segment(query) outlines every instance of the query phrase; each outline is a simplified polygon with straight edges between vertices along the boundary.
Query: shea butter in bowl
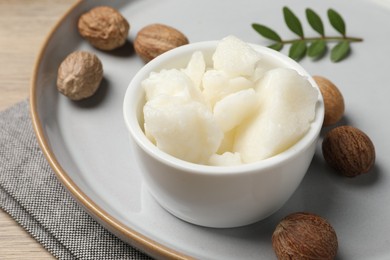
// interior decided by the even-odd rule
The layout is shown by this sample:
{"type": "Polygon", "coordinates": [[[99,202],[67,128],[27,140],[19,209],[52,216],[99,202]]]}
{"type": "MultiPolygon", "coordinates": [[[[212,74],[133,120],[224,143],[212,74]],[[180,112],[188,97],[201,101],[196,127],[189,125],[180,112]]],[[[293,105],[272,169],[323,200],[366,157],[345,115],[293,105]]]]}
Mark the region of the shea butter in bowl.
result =
{"type": "Polygon", "coordinates": [[[249,44],[233,36],[229,36],[219,41],[199,42],[178,47],[159,56],[145,65],[132,79],[125,94],[123,107],[124,117],[138,166],[144,182],[152,195],[162,207],[180,219],[202,226],[222,228],[243,226],[264,219],[282,207],[295,191],[303,178],[312,160],[324,117],[324,104],[318,87],[310,75],[297,63],[285,55],[265,47],[249,44]]]}

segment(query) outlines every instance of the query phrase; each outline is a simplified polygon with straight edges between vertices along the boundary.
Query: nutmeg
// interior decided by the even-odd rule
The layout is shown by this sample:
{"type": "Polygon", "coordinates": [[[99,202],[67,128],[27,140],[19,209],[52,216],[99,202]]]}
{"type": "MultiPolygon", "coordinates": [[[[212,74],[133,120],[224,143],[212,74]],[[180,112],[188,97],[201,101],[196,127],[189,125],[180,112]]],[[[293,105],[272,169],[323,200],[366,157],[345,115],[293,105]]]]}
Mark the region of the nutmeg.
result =
{"type": "Polygon", "coordinates": [[[68,55],[59,66],[57,78],[57,89],[64,95],[73,100],[80,100],[92,96],[97,90],[103,77],[103,67],[101,61],[95,54],[84,51],[75,51],[68,55]]]}
{"type": "Polygon", "coordinates": [[[322,145],[322,151],[325,161],[333,168],[343,175],[349,177],[354,177],[361,174],[369,172],[375,162],[375,149],[373,144],[369,137],[363,131],[351,126],[341,126],[330,130],[325,136],[322,145]]]}
{"type": "Polygon", "coordinates": [[[166,25],[160,24],[151,24],[141,29],[137,34],[136,38],[134,42],[134,48],[137,54],[146,62],[148,62],[164,52],[189,43],[188,39],[183,33],[172,27],[166,25]]]}
{"type": "Polygon", "coordinates": [[[342,94],[335,84],[328,79],[324,77],[320,76],[313,76],[313,78],[316,82],[324,99],[325,113],[323,125],[326,126],[332,125],[338,122],[343,117],[345,108],[344,101],[342,94]]]}
{"type": "Polygon", "coordinates": [[[99,49],[104,50],[112,50],[121,46],[125,43],[129,32],[130,26],[126,19],[115,9],[107,6],[98,6],[85,13],[81,15],[78,21],[78,28],[80,35],[89,41],[91,45],[99,49]]]}
{"type": "Polygon", "coordinates": [[[288,259],[311,260],[317,259],[326,260],[334,259],[337,253],[338,247],[338,242],[336,232],[328,221],[317,215],[305,212],[297,212],[289,215],[280,221],[273,233],[272,238],[272,246],[278,258],[282,260],[288,259]]]}

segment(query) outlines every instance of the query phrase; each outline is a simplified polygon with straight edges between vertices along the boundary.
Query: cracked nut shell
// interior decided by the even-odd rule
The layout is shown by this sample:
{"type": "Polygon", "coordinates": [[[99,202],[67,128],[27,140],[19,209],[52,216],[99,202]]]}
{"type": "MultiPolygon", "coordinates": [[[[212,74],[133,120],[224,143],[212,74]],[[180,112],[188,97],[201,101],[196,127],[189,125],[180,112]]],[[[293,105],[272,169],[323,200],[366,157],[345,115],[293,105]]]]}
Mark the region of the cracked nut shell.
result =
{"type": "Polygon", "coordinates": [[[297,212],[289,215],[280,221],[273,233],[272,238],[272,246],[278,259],[288,259],[311,260],[317,259],[328,260],[334,259],[337,253],[338,247],[338,242],[336,232],[327,220],[315,214],[304,212],[297,212]]]}
{"type": "Polygon", "coordinates": [[[75,51],[68,55],[59,66],[57,78],[57,89],[64,95],[73,100],[80,100],[92,96],[98,88],[103,77],[103,67],[101,62],[95,54],[83,51],[75,51]]]}
{"type": "Polygon", "coordinates": [[[78,29],[81,36],[89,41],[91,45],[99,49],[104,50],[112,50],[117,48],[125,44],[128,34],[130,26],[126,19],[115,9],[107,6],[99,6],[94,8],[80,16],[78,23],[78,29]]]}
{"type": "Polygon", "coordinates": [[[330,130],[325,136],[322,145],[322,150],[325,161],[333,168],[341,174],[348,177],[354,177],[361,174],[369,172],[375,162],[375,149],[373,144],[369,137],[363,131],[351,126],[341,126],[330,130]]]}

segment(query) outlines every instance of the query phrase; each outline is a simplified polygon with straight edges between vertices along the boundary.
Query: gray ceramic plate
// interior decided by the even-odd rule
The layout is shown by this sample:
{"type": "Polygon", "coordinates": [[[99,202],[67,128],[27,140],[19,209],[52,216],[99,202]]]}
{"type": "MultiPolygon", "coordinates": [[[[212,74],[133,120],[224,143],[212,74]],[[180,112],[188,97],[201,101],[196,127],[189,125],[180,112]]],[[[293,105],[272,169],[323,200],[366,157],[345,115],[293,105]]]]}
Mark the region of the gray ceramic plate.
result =
{"type": "Polygon", "coordinates": [[[389,114],[390,78],[389,74],[390,1],[381,0],[338,0],[316,1],[304,0],[288,1],[242,0],[238,1],[182,0],[136,0],[132,1],[106,1],[119,9],[132,25],[127,45],[114,52],[104,52],[94,49],[79,36],[76,27],[77,17],[94,5],[105,4],[101,1],[87,1],[79,3],[66,14],[49,36],[38,59],[32,83],[31,98],[31,109],[37,137],[48,160],[61,181],[74,197],[101,223],[124,240],[140,248],[155,257],[214,259],[275,259],[270,240],[275,226],[283,216],[296,211],[309,211],[327,218],[335,228],[339,239],[338,259],[390,259],[390,209],[388,205],[390,198],[390,161],[387,157],[390,153],[390,142],[388,136],[390,132],[389,114]],[[267,219],[251,226],[232,229],[214,229],[198,227],[177,219],[159,207],[144,188],[139,176],[137,165],[133,158],[125,126],[122,117],[122,102],[128,83],[143,63],[133,52],[132,43],[137,32],[145,25],[156,22],[167,24],[176,27],[187,35],[191,42],[206,40],[218,40],[230,34],[249,42],[264,44],[269,43],[253,31],[250,25],[254,22],[266,24],[278,31],[284,38],[294,37],[284,24],[281,8],[287,5],[300,17],[307,35],[315,35],[314,31],[310,29],[304,17],[305,8],[310,7],[323,17],[327,34],[337,34],[330,26],[326,18],[326,9],[335,8],[346,19],[348,35],[364,37],[364,42],[353,44],[351,57],[339,63],[330,63],[328,55],[317,62],[306,58],[300,62],[310,73],[326,76],[339,86],[344,95],[346,103],[346,113],[343,123],[360,128],[370,136],[376,147],[377,157],[376,166],[370,174],[351,179],[338,176],[324,164],[319,146],[312,164],[301,186],[282,209],[267,219]],[[66,55],[75,50],[87,50],[96,53],[104,64],[104,80],[97,94],[90,99],[80,102],[73,102],[58,93],[55,85],[57,68],[66,55]]]}

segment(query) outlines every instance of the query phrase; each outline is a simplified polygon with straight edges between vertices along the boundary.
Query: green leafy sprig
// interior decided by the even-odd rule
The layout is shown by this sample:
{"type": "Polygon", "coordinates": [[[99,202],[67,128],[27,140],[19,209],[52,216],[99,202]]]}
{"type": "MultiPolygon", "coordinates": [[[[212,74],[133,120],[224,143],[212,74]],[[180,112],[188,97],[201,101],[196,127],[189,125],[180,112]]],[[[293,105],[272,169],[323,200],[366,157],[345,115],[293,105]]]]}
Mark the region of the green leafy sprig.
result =
{"type": "Polygon", "coordinates": [[[267,47],[269,47],[278,51],[282,50],[285,45],[291,44],[288,55],[292,58],[298,61],[307,55],[308,56],[314,59],[318,59],[324,56],[328,48],[327,43],[332,42],[336,43],[331,49],[330,59],[334,62],[340,61],[348,56],[350,52],[350,43],[363,41],[363,38],[350,37],[346,35],[346,26],[343,19],[339,13],[332,9],[328,9],[327,14],[330,24],[341,36],[326,36],[322,20],[316,12],[309,8],[305,10],[307,20],[312,29],[318,33],[319,37],[305,37],[301,22],[297,16],[287,7],[283,7],[283,12],[284,20],[289,29],[298,36],[298,38],[283,40],[278,33],[266,26],[255,23],[252,24],[252,28],[262,36],[275,42],[267,47]]]}

